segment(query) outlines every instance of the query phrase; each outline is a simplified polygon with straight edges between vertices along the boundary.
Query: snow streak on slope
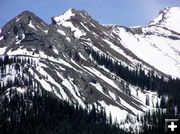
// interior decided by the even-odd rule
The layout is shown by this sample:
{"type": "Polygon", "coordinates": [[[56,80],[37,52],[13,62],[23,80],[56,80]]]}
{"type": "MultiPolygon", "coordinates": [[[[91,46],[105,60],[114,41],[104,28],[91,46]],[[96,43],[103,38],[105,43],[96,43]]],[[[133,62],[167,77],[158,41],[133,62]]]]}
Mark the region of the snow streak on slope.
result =
{"type": "Polygon", "coordinates": [[[34,28],[32,29],[36,30],[35,26],[32,24],[32,20],[31,20],[28,25],[30,26],[28,27],[34,28]]]}
{"type": "Polygon", "coordinates": [[[103,80],[110,85],[119,90],[119,87],[115,84],[113,80],[110,79],[105,76],[100,72],[93,68],[90,68],[86,66],[83,67],[85,68],[98,77],[103,80]]]}

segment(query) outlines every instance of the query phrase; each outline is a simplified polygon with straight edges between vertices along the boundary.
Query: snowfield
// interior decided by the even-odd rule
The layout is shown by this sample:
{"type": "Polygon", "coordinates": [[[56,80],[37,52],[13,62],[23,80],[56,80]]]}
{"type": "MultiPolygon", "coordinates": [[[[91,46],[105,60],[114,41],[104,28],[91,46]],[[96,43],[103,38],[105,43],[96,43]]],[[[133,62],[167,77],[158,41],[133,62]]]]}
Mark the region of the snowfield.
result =
{"type": "Polygon", "coordinates": [[[121,38],[121,42],[125,47],[131,51],[141,59],[153,66],[159,70],[165,73],[174,77],[179,77],[180,79],[180,57],[179,52],[180,54],[179,48],[180,40],[172,40],[168,38],[161,37],[154,35],[147,35],[144,37],[143,37],[140,35],[134,35],[131,33],[125,32],[127,31],[123,28],[119,27],[118,28],[113,30],[113,32],[121,38]]]}
{"type": "Polygon", "coordinates": [[[180,8],[178,7],[173,7],[171,8],[166,8],[162,11],[160,13],[158,17],[153,20],[150,24],[151,25],[157,25],[163,27],[165,27],[178,33],[180,33],[180,16],[179,18],[180,8]]]}

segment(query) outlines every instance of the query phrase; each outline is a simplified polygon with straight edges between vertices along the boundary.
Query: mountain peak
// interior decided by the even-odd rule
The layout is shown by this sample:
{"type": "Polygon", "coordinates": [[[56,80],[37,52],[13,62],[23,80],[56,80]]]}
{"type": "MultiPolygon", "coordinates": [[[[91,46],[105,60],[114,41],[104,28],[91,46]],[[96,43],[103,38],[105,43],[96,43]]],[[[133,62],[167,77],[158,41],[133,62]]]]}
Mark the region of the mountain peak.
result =
{"type": "Polygon", "coordinates": [[[42,27],[47,27],[47,25],[42,19],[37,16],[32,12],[27,10],[24,11],[12,19],[7,23],[6,24],[6,25],[2,27],[2,33],[6,33],[16,25],[16,27],[21,27],[22,25],[25,29],[26,26],[32,27],[30,28],[36,29],[32,24],[33,22],[33,24],[37,23],[41,23],[39,24],[43,26],[41,27],[42,26],[38,26],[42,28],[43,30],[44,28],[42,27]]]}
{"type": "Polygon", "coordinates": [[[169,29],[177,32],[180,31],[180,25],[179,27],[180,21],[180,7],[167,7],[169,8],[164,8],[164,9],[160,11],[158,17],[156,18],[152,21],[151,22],[149,25],[155,25],[168,28],[169,29]]]}
{"type": "Polygon", "coordinates": [[[17,16],[28,15],[34,16],[36,15],[32,12],[28,10],[23,11],[20,15],[17,16]]]}
{"type": "Polygon", "coordinates": [[[16,22],[20,20],[25,20],[23,21],[27,20],[28,20],[28,21],[33,19],[34,18],[38,19],[36,18],[41,19],[34,14],[34,13],[28,10],[26,10],[24,11],[14,18],[13,20],[16,20],[16,22]]]}
{"type": "Polygon", "coordinates": [[[25,21],[29,20],[33,18],[36,18],[41,19],[38,17],[33,13],[30,11],[26,10],[24,11],[12,19],[4,26],[3,27],[4,30],[8,25],[11,25],[17,23],[21,21],[25,21]]]}
{"type": "Polygon", "coordinates": [[[52,16],[52,21],[54,24],[59,23],[66,21],[68,21],[74,18],[81,18],[82,19],[87,18],[85,19],[90,18],[91,18],[85,10],[77,10],[73,8],[71,8],[68,10],[63,14],[59,16],[53,17],[52,16]]]}
{"type": "Polygon", "coordinates": [[[68,20],[73,16],[75,16],[74,11],[76,10],[72,8],[67,11],[62,15],[55,17],[53,17],[53,19],[56,23],[60,23],[59,22],[68,20]]]}

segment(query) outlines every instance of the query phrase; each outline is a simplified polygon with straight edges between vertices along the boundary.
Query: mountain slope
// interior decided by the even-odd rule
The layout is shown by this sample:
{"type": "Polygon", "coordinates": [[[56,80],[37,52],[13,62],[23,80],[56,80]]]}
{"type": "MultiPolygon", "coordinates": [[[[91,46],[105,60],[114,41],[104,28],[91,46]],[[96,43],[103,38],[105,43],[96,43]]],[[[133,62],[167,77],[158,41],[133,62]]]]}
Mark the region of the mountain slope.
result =
{"type": "MultiPolygon", "coordinates": [[[[170,30],[165,27],[161,27],[155,24],[151,24],[145,27],[130,28],[119,26],[104,26],[100,24],[91,17],[84,11],[78,11],[74,9],[70,9],[63,15],[52,18],[52,24],[49,25],[32,13],[28,11],[26,11],[14,18],[3,27],[0,36],[0,52],[2,60],[0,79],[0,85],[3,85],[3,92],[9,91],[9,87],[15,89],[22,93],[29,89],[37,91],[37,87],[39,87],[53,93],[61,99],[66,100],[74,104],[80,104],[83,108],[95,105],[99,110],[102,106],[106,110],[107,114],[111,113],[114,121],[120,122],[130,115],[134,117],[138,114],[142,113],[148,109],[154,109],[160,102],[157,92],[151,92],[160,90],[160,95],[170,90],[164,88],[171,76],[176,77],[180,77],[180,50],[178,45],[180,41],[180,35],[175,31],[170,30]],[[26,79],[32,79],[30,84],[21,81],[19,85],[15,84],[15,77],[23,78],[25,73],[26,79]],[[13,87],[6,86],[8,80],[13,82],[13,87]],[[169,63],[172,67],[166,67],[169,63]],[[14,68],[18,65],[20,69],[14,68]]],[[[139,124],[134,121],[135,126],[139,124]]]]}
{"type": "Polygon", "coordinates": [[[180,29],[179,25],[178,25],[180,22],[179,14],[180,10],[180,8],[178,7],[172,7],[174,8],[168,7],[170,8],[165,8],[164,10],[160,11],[159,16],[152,21],[149,25],[155,25],[157,26],[166,28],[175,32],[179,33],[180,29]]]}
{"type": "MultiPolygon", "coordinates": [[[[133,34],[132,32],[126,32],[125,28],[120,27],[116,27],[112,28],[112,32],[116,34],[121,38],[121,42],[124,46],[135,54],[141,59],[157,69],[165,73],[174,77],[180,77],[180,72],[179,68],[180,66],[179,45],[180,39],[178,34],[172,34],[171,31],[167,30],[164,29],[159,27],[152,26],[150,27],[139,28],[142,32],[142,34],[136,34],[138,33],[133,34]]],[[[135,30],[137,29],[133,29],[131,30],[135,30]]]]}
{"type": "MultiPolygon", "coordinates": [[[[174,31],[167,29],[166,25],[162,26],[153,24],[152,23],[148,26],[144,27],[132,28],[123,27],[119,26],[105,26],[107,27],[101,25],[90,17],[87,13],[75,11],[74,9],[68,11],[62,16],[58,17],[54,17],[54,21],[59,25],[70,28],[74,33],[75,37],[79,40],[85,44],[91,45],[95,46],[100,49],[99,51],[107,52],[111,55],[121,60],[126,62],[125,63],[135,67],[137,64],[141,63],[147,67],[144,68],[153,68],[153,70],[157,69],[159,71],[171,76],[180,77],[179,67],[180,65],[179,60],[180,62],[179,55],[180,49],[178,44],[179,44],[180,37],[178,33],[174,31]],[[171,69],[164,65],[171,64],[171,69]],[[158,56],[160,60],[155,57],[158,56]]],[[[169,11],[164,10],[164,14],[171,16],[172,26],[179,26],[173,24],[179,21],[174,19],[176,14],[178,14],[179,8],[170,8],[169,11]],[[177,12],[173,13],[174,10],[177,10],[177,12]]],[[[166,20],[162,20],[166,24],[171,22],[166,22],[166,20]]]]}

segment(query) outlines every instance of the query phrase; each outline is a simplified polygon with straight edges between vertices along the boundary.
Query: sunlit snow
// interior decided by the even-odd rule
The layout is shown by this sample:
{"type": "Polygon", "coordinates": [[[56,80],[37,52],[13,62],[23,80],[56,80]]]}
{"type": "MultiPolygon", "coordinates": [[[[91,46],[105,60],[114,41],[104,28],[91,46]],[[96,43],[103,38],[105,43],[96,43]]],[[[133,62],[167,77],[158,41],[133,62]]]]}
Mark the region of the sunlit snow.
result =
{"type": "Polygon", "coordinates": [[[180,12],[180,7],[170,7],[172,8],[167,8],[161,12],[159,16],[150,23],[150,25],[156,25],[156,24],[160,26],[165,27],[172,30],[178,32],[179,34],[180,28],[180,16],[179,18],[180,12]]]}
{"type": "Polygon", "coordinates": [[[32,21],[31,19],[28,25],[30,25],[28,26],[34,29],[35,30],[37,30],[33,24],[32,25],[32,21]]]}

